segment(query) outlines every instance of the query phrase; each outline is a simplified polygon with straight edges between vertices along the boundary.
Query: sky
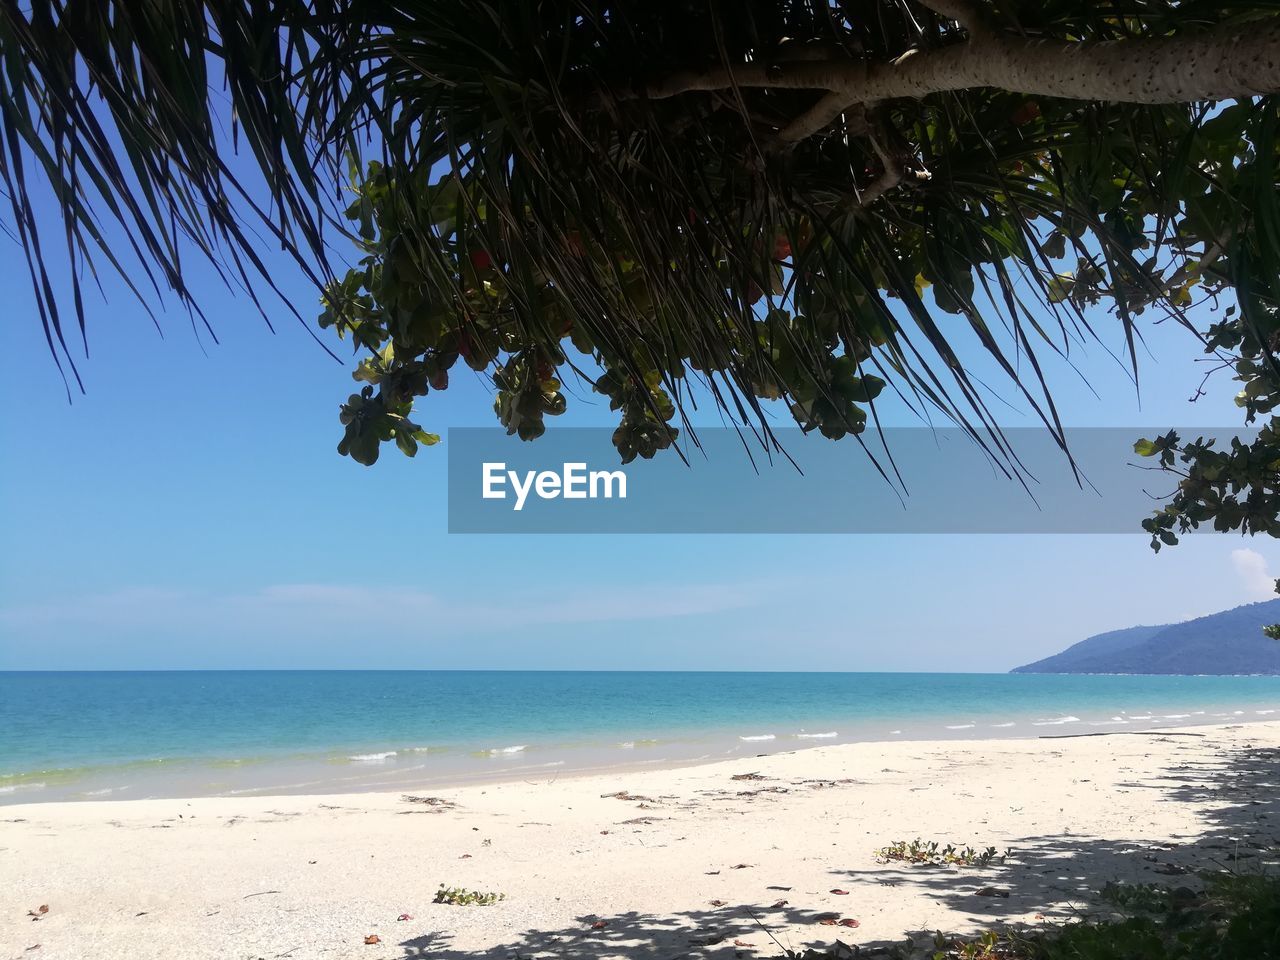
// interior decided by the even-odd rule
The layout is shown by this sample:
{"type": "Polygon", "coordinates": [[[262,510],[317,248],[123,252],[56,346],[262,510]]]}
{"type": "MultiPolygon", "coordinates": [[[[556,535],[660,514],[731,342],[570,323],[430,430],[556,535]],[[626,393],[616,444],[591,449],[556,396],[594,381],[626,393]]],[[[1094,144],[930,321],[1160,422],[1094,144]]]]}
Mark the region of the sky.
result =
{"type": "MultiPolygon", "coordinates": [[[[171,305],[157,326],[117,282],[105,277],[106,301],[90,299],[89,356],[79,362],[87,393],[68,398],[41,334],[20,249],[1,234],[7,346],[0,359],[10,404],[0,423],[0,669],[224,669],[243,668],[919,670],[1004,671],[1106,629],[1181,620],[1272,597],[1280,552],[1272,542],[1202,534],[1155,556],[1134,517],[1133,533],[1104,535],[461,535],[446,532],[446,441],[410,460],[389,449],[372,469],[337,455],[337,406],[354,388],[348,351],[340,347],[345,366],[330,358],[281,303],[266,300],[274,334],[246,299],[194,264],[189,275],[220,340],[216,346],[171,305]]],[[[1219,378],[1200,402],[1188,403],[1203,375],[1198,345],[1185,330],[1145,321],[1140,396],[1121,365],[1097,344],[1073,350],[1072,360],[1090,383],[1061,361],[1047,364],[1064,422],[1076,426],[1133,426],[1137,435],[1178,425],[1232,427],[1241,423],[1230,380],[1219,378]]],[[[495,424],[486,384],[460,369],[448,391],[427,398],[416,417],[430,431],[495,424]]],[[[308,320],[318,313],[317,293],[278,255],[269,261],[285,295],[308,320]]],[[[580,386],[563,423],[608,425],[609,411],[580,386]]],[[[1036,424],[993,375],[1006,427],[1036,424]]],[[[1098,321],[1119,353],[1118,324],[1100,315],[1098,321]]]]}

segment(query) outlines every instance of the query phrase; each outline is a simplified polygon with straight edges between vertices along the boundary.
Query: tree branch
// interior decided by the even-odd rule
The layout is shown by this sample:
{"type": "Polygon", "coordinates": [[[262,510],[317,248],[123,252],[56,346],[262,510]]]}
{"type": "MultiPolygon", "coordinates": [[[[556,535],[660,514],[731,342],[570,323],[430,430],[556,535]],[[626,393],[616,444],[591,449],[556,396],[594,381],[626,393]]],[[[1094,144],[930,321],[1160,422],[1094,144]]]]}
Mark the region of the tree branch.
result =
{"type": "Polygon", "coordinates": [[[808,111],[792,121],[778,132],[777,139],[785,144],[791,144],[805,139],[828,126],[842,113],[851,107],[854,102],[847,95],[839,93],[829,93],[824,96],[808,111]]]}
{"type": "Polygon", "coordinates": [[[883,174],[860,192],[855,186],[854,193],[857,206],[865,209],[887,192],[897,186],[903,178],[903,165],[883,147],[875,132],[869,134],[868,138],[883,167],[883,174]]]}
{"type": "Polygon", "coordinates": [[[985,16],[971,0],[920,0],[921,4],[944,18],[955,21],[968,32],[970,36],[975,38],[982,35],[988,35],[992,33],[987,23],[985,16]]]}
{"type": "MultiPolygon", "coordinates": [[[[921,51],[892,63],[848,60],[809,61],[775,65],[752,63],[703,70],[678,72],[621,95],[625,98],[666,99],[686,92],[719,90],[735,86],[747,88],[820,90],[844,96],[847,102],[866,102],[983,87],[1059,98],[1155,104],[1232,99],[1280,92],[1280,17],[1270,17],[1193,35],[1090,42],[1030,40],[1012,36],[984,36],[936,50],[921,51]]],[[[935,0],[950,9],[953,0],[935,0]]]]}

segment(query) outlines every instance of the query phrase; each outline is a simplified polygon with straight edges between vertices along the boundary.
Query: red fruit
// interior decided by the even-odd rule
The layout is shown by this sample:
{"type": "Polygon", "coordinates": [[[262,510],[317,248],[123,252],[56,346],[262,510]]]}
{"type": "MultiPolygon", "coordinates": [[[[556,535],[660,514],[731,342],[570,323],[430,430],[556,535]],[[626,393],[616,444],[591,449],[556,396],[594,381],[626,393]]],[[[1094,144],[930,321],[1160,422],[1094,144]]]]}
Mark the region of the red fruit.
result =
{"type": "Polygon", "coordinates": [[[492,259],[489,253],[485,250],[480,249],[470,252],[470,261],[473,267],[478,271],[487,270],[492,267],[492,259]]]}
{"type": "Polygon", "coordinates": [[[792,253],[792,247],[790,241],[786,236],[780,235],[775,240],[773,252],[773,258],[776,260],[784,260],[790,257],[792,253]]]}
{"type": "Polygon", "coordinates": [[[1033,100],[1028,100],[1019,107],[1012,113],[1011,118],[1012,123],[1016,126],[1022,126],[1030,123],[1041,116],[1041,110],[1037,102],[1033,100]]]}

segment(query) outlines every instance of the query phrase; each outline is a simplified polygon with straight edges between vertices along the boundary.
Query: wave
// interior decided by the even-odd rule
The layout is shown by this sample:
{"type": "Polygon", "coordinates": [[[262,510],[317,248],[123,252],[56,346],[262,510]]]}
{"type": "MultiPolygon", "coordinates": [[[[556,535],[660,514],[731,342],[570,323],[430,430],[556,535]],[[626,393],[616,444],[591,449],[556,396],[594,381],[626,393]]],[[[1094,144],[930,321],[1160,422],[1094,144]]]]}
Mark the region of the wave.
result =
{"type": "Polygon", "coordinates": [[[951,730],[960,730],[973,728],[976,724],[970,723],[966,724],[948,725],[947,724],[946,729],[951,730]]]}
{"type": "Polygon", "coordinates": [[[898,735],[902,734],[902,730],[892,730],[888,732],[891,735],[898,735]]]}
{"type": "Polygon", "coordinates": [[[12,794],[19,790],[36,790],[43,789],[47,786],[45,782],[27,782],[23,783],[0,786],[0,794],[12,794]]]}
{"type": "Polygon", "coordinates": [[[1163,715],[1163,719],[1184,719],[1189,718],[1192,714],[1175,714],[1171,715],[1163,715]]]}
{"type": "Polygon", "coordinates": [[[794,735],[795,737],[803,739],[824,739],[837,737],[838,733],[834,730],[829,732],[817,733],[807,733],[801,732],[794,735]]]}
{"type": "Polygon", "coordinates": [[[485,752],[490,756],[497,756],[514,754],[522,752],[527,749],[527,745],[514,745],[500,748],[492,748],[485,752]]]}
{"type": "Polygon", "coordinates": [[[385,752],[353,755],[346,758],[352,762],[383,762],[393,757],[397,756],[397,751],[387,751],[385,752]]]}
{"type": "Polygon", "coordinates": [[[766,741],[776,740],[776,735],[772,734],[763,734],[761,735],[739,736],[738,739],[745,742],[766,741]]]}
{"type": "Polygon", "coordinates": [[[1008,728],[1013,727],[1017,724],[1014,722],[1002,722],[1004,723],[992,724],[992,728],[1008,728]]]}
{"type": "Polygon", "coordinates": [[[1057,718],[1043,718],[1033,721],[1033,725],[1039,726],[1048,725],[1060,725],[1070,723],[1081,722],[1081,718],[1071,715],[1057,718]]]}
{"type": "Polygon", "coordinates": [[[1262,710],[1255,710],[1255,713],[1259,715],[1265,715],[1274,713],[1277,711],[1274,709],[1266,709],[1262,710]]]}

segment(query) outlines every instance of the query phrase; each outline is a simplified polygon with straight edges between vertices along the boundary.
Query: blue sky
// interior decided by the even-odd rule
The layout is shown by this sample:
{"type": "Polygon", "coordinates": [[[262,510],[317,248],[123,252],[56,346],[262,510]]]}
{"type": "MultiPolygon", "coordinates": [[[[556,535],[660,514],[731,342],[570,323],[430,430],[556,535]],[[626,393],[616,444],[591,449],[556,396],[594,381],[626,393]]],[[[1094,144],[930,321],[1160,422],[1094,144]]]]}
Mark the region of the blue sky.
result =
{"type": "MultiPolygon", "coordinates": [[[[108,277],[106,304],[91,299],[90,357],[80,365],[89,392],[68,403],[38,325],[19,249],[2,236],[8,343],[2,359],[10,406],[0,425],[0,491],[7,506],[0,518],[0,669],[309,667],[1001,670],[1040,657],[1094,632],[1139,623],[1179,620],[1270,596],[1268,579],[1280,571],[1280,552],[1269,542],[1205,535],[1153,556],[1144,535],[1076,536],[461,536],[446,533],[445,446],[422,451],[412,462],[391,451],[371,470],[337,455],[337,405],[352,390],[351,372],[328,357],[282,306],[267,302],[277,333],[271,334],[251,304],[194,267],[187,281],[198,287],[221,344],[197,337],[181,310],[161,315],[162,339],[144,311],[108,277]]],[[[1224,378],[1196,405],[1186,402],[1201,379],[1197,346],[1185,330],[1146,322],[1141,404],[1123,368],[1095,344],[1073,354],[1097,397],[1061,361],[1047,364],[1065,422],[1081,426],[1235,426],[1241,421],[1224,378]]],[[[431,430],[494,424],[486,384],[464,372],[422,405],[418,420],[431,430]]],[[[316,293],[282,261],[276,277],[304,317],[316,314],[316,293]]],[[[609,413],[581,390],[566,423],[604,424],[609,413]]],[[[1034,425],[1025,410],[1002,411],[1005,425],[1034,425]]]]}

